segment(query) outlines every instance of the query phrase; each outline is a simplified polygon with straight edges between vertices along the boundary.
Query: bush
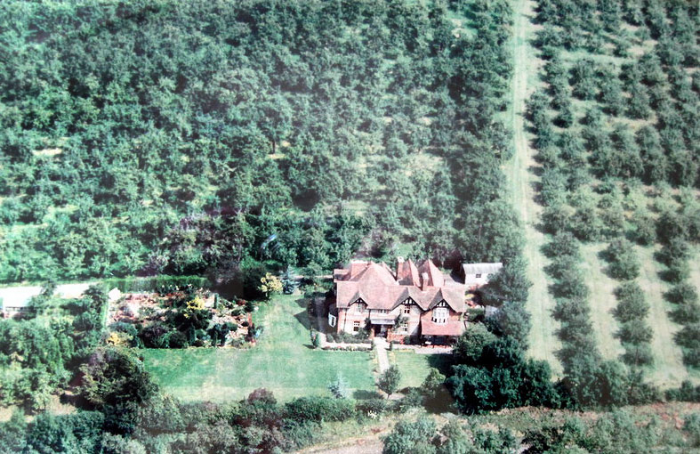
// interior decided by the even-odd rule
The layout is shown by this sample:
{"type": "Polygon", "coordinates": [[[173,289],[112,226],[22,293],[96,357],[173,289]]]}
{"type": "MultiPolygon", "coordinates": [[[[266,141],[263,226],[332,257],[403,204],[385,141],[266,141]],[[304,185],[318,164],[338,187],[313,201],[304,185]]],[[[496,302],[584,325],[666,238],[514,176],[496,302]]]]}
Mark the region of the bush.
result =
{"type": "Polygon", "coordinates": [[[635,225],[635,229],[630,234],[630,238],[638,244],[645,246],[653,244],[656,240],[656,228],[653,219],[648,215],[635,212],[632,219],[632,223],[635,225]]]}
{"type": "Polygon", "coordinates": [[[693,413],[687,417],[684,424],[683,429],[688,435],[688,444],[693,447],[700,447],[700,413],[693,413]]]}
{"type": "Polygon", "coordinates": [[[404,397],[398,402],[398,406],[401,411],[406,411],[412,408],[419,407],[423,407],[424,403],[425,397],[422,393],[419,388],[410,388],[406,392],[404,397]]]}
{"type": "Polygon", "coordinates": [[[692,382],[685,380],[681,384],[681,386],[677,389],[671,389],[666,392],[666,399],[673,401],[700,402],[700,386],[693,386],[692,382]]]}
{"type": "Polygon", "coordinates": [[[415,422],[405,421],[399,421],[391,432],[384,440],[384,445],[383,454],[435,453],[435,448],[432,444],[432,440],[436,433],[436,426],[434,421],[428,417],[422,417],[415,422]]]}
{"type": "Polygon", "coordinates": [[[337,399],[322,397],[311,396],[296,399],[286,404],[285,409],[287,417],[298,422],[307,421],[315,421],[319,422],[326,421],[344,421],[354,416],[355,412],[355,405],[353,401],[346,399],[337,399]]]}
{"type": "Polygon", "coordinates": [[[185,348],[189,345],[188,340],[186,335],[181,332],[177,331],[170,334],[169,339],[169,347],[177,349],[185,348]]]}
{"type": "Polygon", "coordinates": [[[352,334],[343,332],[334,334],[327,334],[327,338],[329,342],[344,343],[354,344],[363,343],[369,343],[369,332],[365,330],[360,330],[357,334],[352,334]]]}
{"type": "Polygon", "coordinates": [[[169,328],[159,323],[155,323],[144,328],[139,334],[139,336],[142,340],[146,348],[168,348],[169,341],[168,337],[169,328]]]}
{"type": "Polygon", "coordinates": [[[373,414],[376,415],[380,415],[384,413],[388,408],[388,404],[387,400],[380,398],[375,398],[359,401],[356,406],[358,412],[360,412],[365,415],[373,414]]]}

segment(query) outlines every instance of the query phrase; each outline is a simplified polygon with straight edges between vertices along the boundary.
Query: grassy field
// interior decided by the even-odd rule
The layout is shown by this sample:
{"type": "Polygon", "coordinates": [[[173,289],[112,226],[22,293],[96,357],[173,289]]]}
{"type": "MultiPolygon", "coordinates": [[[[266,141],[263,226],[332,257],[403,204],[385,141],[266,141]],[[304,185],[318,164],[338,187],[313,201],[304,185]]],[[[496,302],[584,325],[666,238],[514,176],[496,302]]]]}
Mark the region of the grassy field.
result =
{"type": "Polygon", "coordinates": [[[396,350],[389,352],[389,360],[392,365],[398,366],[402,373],[400,388],[409,387],[420,387],[428,375],[431,368],[438,368],[444,375],[446,366],[450,359],[448,355],[435,354],[435,355],[418,354],[412,351],[400,351],[396,350]]]}
{"type": "Polygon", "coordinates": [[[618,323],[613,316],[612,311],[617,305],[617,300],[614,294],[614,289],[619,286],[620,282],[609,277],[605,272],[607,265],[599,256],[600,252],[606,248],[607,244],[583,243],[581,247],[581,255],[583,260],[581,268],[586,279],[586,283],[590,291],[589,303],[591,310],[591,321],[595,331],[598,348],[605,359],[618,359],[624,350],[619,340],[613,336],[618,330],[618,323]]]}
{"type": "Polygon", "coordinates": [[[536,359],[545,360],[549,362],[555,375],[560,375],[562,370],[561,365],[555,355],[561,344],[555,332],[559,324],[550,316],[556,302],[548,292],[548,279],[543,269],[549,262],[540,250],[545,241],[545,235],[537,229],[541,207],[535,200],[537,177],[533,171],[539,166],[534,159],[535,152],[530,145],[533,136],[526,131],[524,114],[526,101],[538,83],[537,75],[542,63],[536,57],[530,42],[534,37],[535,29],[530,20],[533,16],[532,3],[527,0],[517,0],[513,6],[515,11],[513,49],[515,72],[512,84],[512,96],[507,121],[513,130],[514,144],[514,156],[504,170],[507,176],[512,205],[519,213],[523,224],[526,243],[524,255],[528,262],[528,277],[533,282],[526,307],[532,318],[532,328],[529,338],[529,355],[536,359]]]}
{"type": "MultiPolygon", "coordinates": [[[[272,391],[279,401],[287,401],[297,397],[312,395],[329,395],[327,386],[339,373],[344,377],[356,398],[362,398],[367,392],[376,391],[375,381],[377,365],[372,353],[362,352],[325,351],[312,349],[309,334],[309,322],[303,301],[297,296],[279,296],[261,307],[255,318],[264,330],[256,346],[243,350],[226,348],[213,349],[209,348],[178,350],[141,349],[146,367],[165,392],[187,401],[204,401],[223,402],[244,399],[253,389],[264,388],[272,391]]],[[[420,386],[432,367],[443,367],[446,359],[441,355],[420,355],[413,352],[391,351],[389,355],[391,363],[397,365],[402,373],[401,387],[420,386]]]]}
{"type": "Polygon", "coordinates": [[[257,323],[265,328],[257,345],[248,350],[223,349],[143,350],[144,361],[147,368],[166,392],[184,400],[206,400],[218,402],[242,399],[255,389],[266,388],[272,391],[279,400],[284,401],[307,395],[328,395],[327,384],[341,373],[353,391],[372,391],[376,389],[373,372],[375,363],[371,355],[365,352],[341,352],[319,351],[311,348],[308,328],[309,324],[305,308],[299,297],[281,296],[262,306],[256,315],[257,323]]]}
{"type": "Polygon", "coordinates": [[[650,303],[650,312],[648,318],[649,323],[653,331],[653,337],[651,345],[654,356],[654,363],[650,370],[650,376],[654,382],[663,388],[678,387],[681,381],[688,379],[700,384],[700,371],[690,371],[683,365],[681,348],[674,341],[674,334],[682,327],[669,319],[668,313],[672,309],[671,304],[664,300],[663,293],[668,290],[669,286],[659,278],[660,265],[653,260],[654,248],[640,248],[637,251],[641,266],[640,277],[638,281],[645,293],[647,299],[650,303]]]}

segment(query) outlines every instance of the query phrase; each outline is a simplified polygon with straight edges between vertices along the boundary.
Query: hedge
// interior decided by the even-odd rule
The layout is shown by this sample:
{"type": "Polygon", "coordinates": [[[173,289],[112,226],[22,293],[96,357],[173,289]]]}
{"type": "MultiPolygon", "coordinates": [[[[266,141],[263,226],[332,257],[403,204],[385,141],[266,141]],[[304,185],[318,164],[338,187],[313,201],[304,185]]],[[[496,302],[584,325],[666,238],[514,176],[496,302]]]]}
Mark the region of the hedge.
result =
{"type": "Polygon", "coordinates": [[[181,276],[161,275],[152,277],[139,277],[111,278],[103,281],[104,285],[110,290],[116,287],[122,292],[149,292],[156,291],[162,287],[182,287],[190,285],[196,288],[205,288],[211,285],[209,278],[197,276],[181,276]]]}

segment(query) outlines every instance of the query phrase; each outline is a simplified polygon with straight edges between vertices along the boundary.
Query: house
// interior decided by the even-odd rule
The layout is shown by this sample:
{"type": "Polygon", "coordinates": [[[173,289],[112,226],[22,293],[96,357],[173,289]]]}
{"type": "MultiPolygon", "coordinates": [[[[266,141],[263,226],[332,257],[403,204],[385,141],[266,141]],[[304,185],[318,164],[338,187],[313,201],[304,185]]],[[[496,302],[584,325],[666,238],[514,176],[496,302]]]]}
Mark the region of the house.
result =
{"type": "Polygon", "coordinates": [[[455,340],[465,329],[464,313],[466,309],[465,296],[467,288],[463,283],[455,281],[450,275],[442,273],[432,261],[426,260],[418,265],[410,260],[398,259],[395,271],[385,264],[366,261],[352,261],[348,268],[334,270],[334,299],[329,308],[329,324],[339,332],[356,333],[367,328],[372,336],[381,336],[391,340],[403,340],[406,336],[421,337],[425,340],[437,343],[448,343],[455,340]]]}
{"type": "Polygon", "coordinates": [[[460,274],[465,285],[471,290],[475,289],[488,283],[490,276],[497,273],[502,269],[503,264],[499,262],[497,263],[485,263],[463,264],[460,270],[460,274]]]}
{"type": "Polygon", "coordinates": [[[21,317],[23,315],[28,313],[30,309],[29,300],[14,301],[6,302],[0,300],[0,313],[3,318],[21,317]]]}

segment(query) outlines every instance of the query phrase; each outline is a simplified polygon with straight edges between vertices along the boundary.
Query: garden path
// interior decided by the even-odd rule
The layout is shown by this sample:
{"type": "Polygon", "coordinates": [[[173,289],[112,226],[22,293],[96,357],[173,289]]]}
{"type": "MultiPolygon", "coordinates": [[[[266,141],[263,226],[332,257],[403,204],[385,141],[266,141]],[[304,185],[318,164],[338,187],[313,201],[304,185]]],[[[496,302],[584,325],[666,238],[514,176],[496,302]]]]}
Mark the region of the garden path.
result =
{"type": "Polygon", "coordinates": [[[379,364],[379,372],[380,374],[386,371],[390,366],[388,357],[387,352],[387,345],[386,340],[382,338],[376,337],[374,340],[374,344],[379,364]]]}

